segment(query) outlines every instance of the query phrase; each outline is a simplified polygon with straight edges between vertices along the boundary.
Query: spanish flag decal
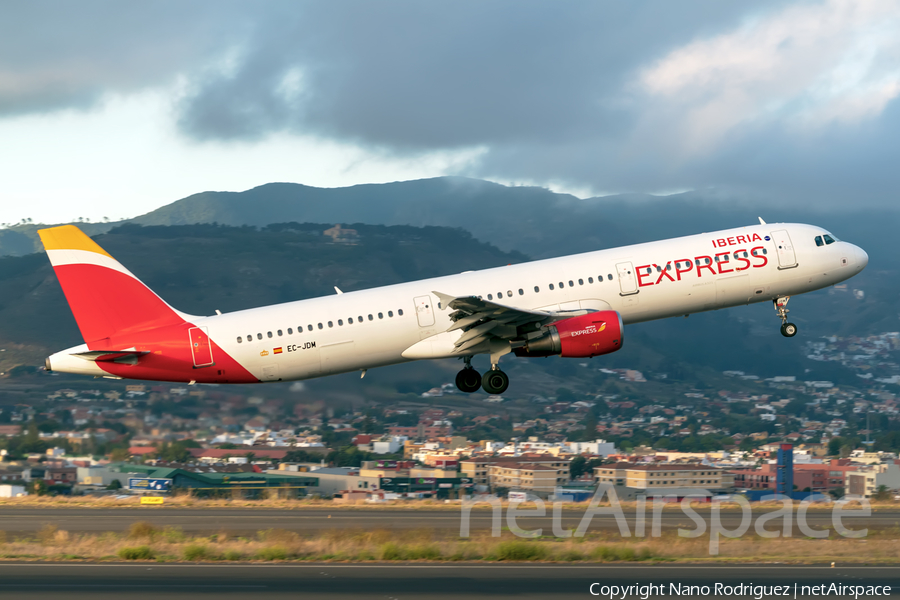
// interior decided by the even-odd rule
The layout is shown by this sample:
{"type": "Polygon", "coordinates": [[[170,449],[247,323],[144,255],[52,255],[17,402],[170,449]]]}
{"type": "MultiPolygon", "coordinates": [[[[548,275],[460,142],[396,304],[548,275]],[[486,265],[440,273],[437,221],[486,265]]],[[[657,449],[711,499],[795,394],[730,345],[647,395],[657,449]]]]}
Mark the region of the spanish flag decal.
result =
{"type": "Polygon", "coordinates": [[[283,352],[282,347],[276,347],[278,348],[274,348],[274,354],[280,354],[283,352]]]}

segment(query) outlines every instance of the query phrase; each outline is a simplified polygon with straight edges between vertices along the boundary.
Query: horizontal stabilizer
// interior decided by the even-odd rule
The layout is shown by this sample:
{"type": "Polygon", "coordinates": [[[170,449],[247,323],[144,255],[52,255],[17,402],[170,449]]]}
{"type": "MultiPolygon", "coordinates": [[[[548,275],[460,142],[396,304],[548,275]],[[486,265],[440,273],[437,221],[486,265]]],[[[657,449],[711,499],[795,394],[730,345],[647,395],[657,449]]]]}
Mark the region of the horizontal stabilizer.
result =
{"type": "Polygon", "coordinates": [[[138,358],[150,353],[146,351],[122,350],[123,351],[107,350],[105,351],[88,351],[71,354],[76,356],[85,360],[96,362],[106,362],[129,363],[136,364],[138,358]]]}

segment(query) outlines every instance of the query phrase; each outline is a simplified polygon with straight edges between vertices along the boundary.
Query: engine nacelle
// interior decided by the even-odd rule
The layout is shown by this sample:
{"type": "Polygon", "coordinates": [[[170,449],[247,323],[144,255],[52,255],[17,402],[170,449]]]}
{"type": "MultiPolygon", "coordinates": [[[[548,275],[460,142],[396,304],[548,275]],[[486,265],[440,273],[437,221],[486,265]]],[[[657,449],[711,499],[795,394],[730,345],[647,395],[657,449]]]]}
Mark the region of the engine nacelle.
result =
{"type": "Polygon", "coordinates": [[[541,357],[558,355],[563,357],[580,358],[588,358],[617,351],[622,347],[624,330],[620,314],[616,311],[608,310],[595,312],[559,321],[546,327],[544,335],[528,340],[524,346],[513,350],[517,356],[528,357],[541,357]]]}

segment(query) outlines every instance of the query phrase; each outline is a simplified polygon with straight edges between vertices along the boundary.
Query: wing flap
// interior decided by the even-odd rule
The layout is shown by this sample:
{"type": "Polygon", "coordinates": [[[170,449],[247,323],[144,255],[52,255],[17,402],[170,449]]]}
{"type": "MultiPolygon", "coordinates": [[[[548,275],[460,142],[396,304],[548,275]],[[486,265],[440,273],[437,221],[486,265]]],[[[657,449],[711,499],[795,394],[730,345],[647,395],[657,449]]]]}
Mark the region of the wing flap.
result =
{"type": "Polygon", "coordinates": [[[483,299],[477,296],[467,296],[457,297],[435,291],[431,292],[440,299],[442,309],[452,309],[450,316],[452,323],[447,332],[462,330],[462,335],[454,342],[455,348],[454,353],[476,352],[490,347],[492,340],[507,342],[518,336],[517,327],[530,323],[543,324],[552,322],[560,318],[556,313],[518,308],[483,299]]]}

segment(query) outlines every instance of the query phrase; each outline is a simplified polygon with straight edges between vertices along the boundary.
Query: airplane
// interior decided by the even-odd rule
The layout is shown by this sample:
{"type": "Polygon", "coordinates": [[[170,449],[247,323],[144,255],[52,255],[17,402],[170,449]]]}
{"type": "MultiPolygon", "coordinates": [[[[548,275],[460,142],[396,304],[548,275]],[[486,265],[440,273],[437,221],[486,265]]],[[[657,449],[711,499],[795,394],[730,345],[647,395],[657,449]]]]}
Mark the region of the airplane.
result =
{"type": "Polygon", "coordinates": [[[787,302],[793,296],[837,284],[863,271],[869,260],[865,251],[816,226],[804,224],[767,224],[760,217],[758,225],[627,246],[345,293],[335,286],[335,295],[207,316],[188,315],[171,307],[78,228],[70,224],[38,231],[85,343],[56,353],[46,359],[45,370],[105,377],[193,383],[234,384],[300,380],[360,370],[362,378],[368,369],[422,359],[462,358],[465,363],[455,379],[462,392],[504,393],[510,380],[498,365],[502,356],[588,358],[615,352],[623,347],[625,325],[760,302],[772,302],[784,337],[794,337],[799,328],[788,320],[787,302]],[[471,365],[473,356],[489,354],[491,367],[482,375],[471,365]]]}

